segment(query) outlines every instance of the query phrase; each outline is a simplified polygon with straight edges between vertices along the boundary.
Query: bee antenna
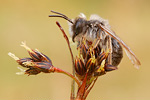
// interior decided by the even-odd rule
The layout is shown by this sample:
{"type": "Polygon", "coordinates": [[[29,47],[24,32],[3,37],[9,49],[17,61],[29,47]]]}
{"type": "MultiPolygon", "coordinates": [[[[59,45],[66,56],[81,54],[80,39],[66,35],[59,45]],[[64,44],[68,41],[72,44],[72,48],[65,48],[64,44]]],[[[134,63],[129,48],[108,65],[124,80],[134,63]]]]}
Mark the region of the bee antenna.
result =
{"type": "Polygon", "coordinates": [[[70,19],[65,15],[61,13],[51,10],[52,13],[59,14],[57,15],[49,15],[49,17],[59,17],[65,19],[71,23],[74,24],[71,19],[70,19]]]}

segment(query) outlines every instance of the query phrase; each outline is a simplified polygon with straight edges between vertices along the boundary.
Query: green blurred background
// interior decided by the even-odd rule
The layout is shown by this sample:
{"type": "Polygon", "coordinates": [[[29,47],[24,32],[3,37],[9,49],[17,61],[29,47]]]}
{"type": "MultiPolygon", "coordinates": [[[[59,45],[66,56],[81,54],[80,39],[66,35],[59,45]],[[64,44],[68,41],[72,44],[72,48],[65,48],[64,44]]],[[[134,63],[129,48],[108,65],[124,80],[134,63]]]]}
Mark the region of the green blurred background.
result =
{"type": "MultiPolygon", "coordinates": [[[[27,51],[23,48],[19,46],[22,41],[26,41],[28,46],[32,48],[37,48],[52,59],[54,65],[67,71],[71,73],[71,59],[69,51],[66,42],[61,33],[55,22],[59,21],[68,35],[68,23],[64,19],[56,18],[49,18],[48,15],[52,14],[49,10],[54,10],[62,13],[67,15],[71,19],[76,17],[80,12],[84,13],[88,17],[92,14],[97,14],[106,19],[109,19],[110,24],[119,37],[127,43],[137,56],[140,60],[142,64],[139,70],[135,69],[130,61],[125,54],[123,59],[118,70],[109,73],[99,78],[97,82],[86,100],[150,100],[150,68],[149,64],[150,48],[150,33],[149,29],[150,23],[150,1],[148,0],[92,0],[36,0],[1,0],[0,5],[0,65],[0,100],[69,100],[70,94],[70,89],[71,79],[65,75],[59,74],[46,74],[42,73],[35,76],[19,75],[14,74],[19,71],[17,68],[18,66],[16,62],[6,54],[9,52],[15,53],[19,57],[27,57],[28,55],[27,51]]],[[[73,51],[75,51],[75,46],[73,46],[73,51]]]]}

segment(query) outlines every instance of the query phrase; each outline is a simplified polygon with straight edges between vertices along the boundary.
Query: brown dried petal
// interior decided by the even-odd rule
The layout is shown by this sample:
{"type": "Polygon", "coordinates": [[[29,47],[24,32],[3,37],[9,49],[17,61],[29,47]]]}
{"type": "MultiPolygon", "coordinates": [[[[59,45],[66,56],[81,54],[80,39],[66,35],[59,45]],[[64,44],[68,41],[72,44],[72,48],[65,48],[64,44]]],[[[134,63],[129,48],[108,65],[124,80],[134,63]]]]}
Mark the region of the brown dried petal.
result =
{"type": "Polygon", "coordinates": [[[42,54],[42,56],[41,61],[45,61],[51,63],[52,65],[52,62],[49,57],[45,56],[47,55],[42,54]]]}
{"type": "Polygon", "coordinates": [[[53,66],[51,63],[45,62],[34,62],[35,65],[34,68],[38,68],[41,72],[48,73],[52,72],[52,70],[50,70],[54,67],[53,66]]]}
{"type": "Polygon", "coordinates": [[[92,74],[95,70],[96,66],[95,63],[91,63],[89,70],[89,72],[87,73],[92,74]]]}
{"type": "Polygon", "coordinates": [[[86,54],[86,57],[85,62],[87,62],[91,57],[91,53],[89,49],[86,54]]]}
{"type": "Polygon", "coordinates": [[[101,65],[102,62],[105,58],[106,60],[106,56],[107,57],[105,53],[101,53],[103,54],[99,54],[101,55],[97,57],[97,66],[101,65]]]}
{"type": "Polygon", "coordinates": [[[39,69],[35,68],[30,68],[24,72],[26,73],[24,74],[32,75],[36,75],[40,73],[41,71],[39,69]]]}
{"type": "Polygon", "coordinates": [[[34,59],[34,61],[41,61],[41,57],[40,53],[36,52],[38,51],[33,50],[32,51],[28,51],[29,55],[33,58],[31,59],[34,59]]]}
{"type": "Polygon", "coordinates": [[[84,60],[86,57],[87,50],[85,46],[85,44],[84,46],[82,43],[81,48],[80,50],[82,51],[80,51],[83,57],[84,60]]]}
{"type": "Polygon", "coordinates": [[[86,64],[86,68],[89,69],[91,64],[92,59],[89,59],[86,64]]]}
{"type": "Polygon", "coordinates": [[[99,44],[94,50],[95,55],[95,59],[96,58],[100,55],[101,51],[99,44]]]}
{"type": "Polygon", "coordinates": [[[33,52],[28,51],[30,56],[37,62],[41,62],[39,61],[43,62],[47,62],[52,63],[50,59],[45,55],[37,51],[33,50],[31,51],[33,52]]]}
{"type": "Polygon", "coordinates": [[[76,56],[75,63],[75,69],[76,73],[80,75],[80,76],[85,75],[86,69],[83,61],[77,57],[76,56]]]}
{"type": "Polygon", "coordinates": [[[96,66],[95,63],[95,59],[94,58],[90,58],[87,62],[86,64],[86,68],[89,70],[89,74],[92,74],[95,70],[96,66]]]}

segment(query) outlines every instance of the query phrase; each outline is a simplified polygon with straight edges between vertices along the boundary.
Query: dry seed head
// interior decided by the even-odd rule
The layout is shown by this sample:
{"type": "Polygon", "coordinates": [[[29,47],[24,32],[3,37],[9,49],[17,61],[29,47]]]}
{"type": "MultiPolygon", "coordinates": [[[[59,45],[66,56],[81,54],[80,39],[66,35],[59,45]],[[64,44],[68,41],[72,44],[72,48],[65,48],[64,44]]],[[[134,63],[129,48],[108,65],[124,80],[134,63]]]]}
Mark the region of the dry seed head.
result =
{"type": "Polygon", "coordinates": [[[15,73],[19,75],[22,74],[35,75],[40,73],[41,72],[47,73],[54,72],[54,68],[51,61],[47,56],[40,52],[38,51],[40,50],[35,49],[37,50],[33,50],[27,46],[25,42],[22,42],[21,46],[25,48],[28,52],[31,57],[32,58],[23,58],[21,59],[17,57],[13,54],[9,52],[8,55],[17,61],[17,63],[23,67],[28,68],[27,70],[24,70],[20,68],[17,68],[21,70],[21,72],[19,72],[15,73]]]}

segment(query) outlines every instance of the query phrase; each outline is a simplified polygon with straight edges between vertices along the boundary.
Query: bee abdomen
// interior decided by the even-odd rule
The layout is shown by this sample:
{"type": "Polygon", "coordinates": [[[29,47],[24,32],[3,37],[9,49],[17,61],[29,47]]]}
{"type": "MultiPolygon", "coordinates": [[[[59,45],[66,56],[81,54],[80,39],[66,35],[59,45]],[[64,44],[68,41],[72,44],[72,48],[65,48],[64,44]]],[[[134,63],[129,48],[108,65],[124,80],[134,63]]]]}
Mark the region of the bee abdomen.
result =
{"type": "Polygon", "coordinates": [[[121,61],[123,57],[123,51],[122,47],[115,39],[111,38],[112,42],[112,65],[114,66],[118,66],[118,65],[121,61]]]}

